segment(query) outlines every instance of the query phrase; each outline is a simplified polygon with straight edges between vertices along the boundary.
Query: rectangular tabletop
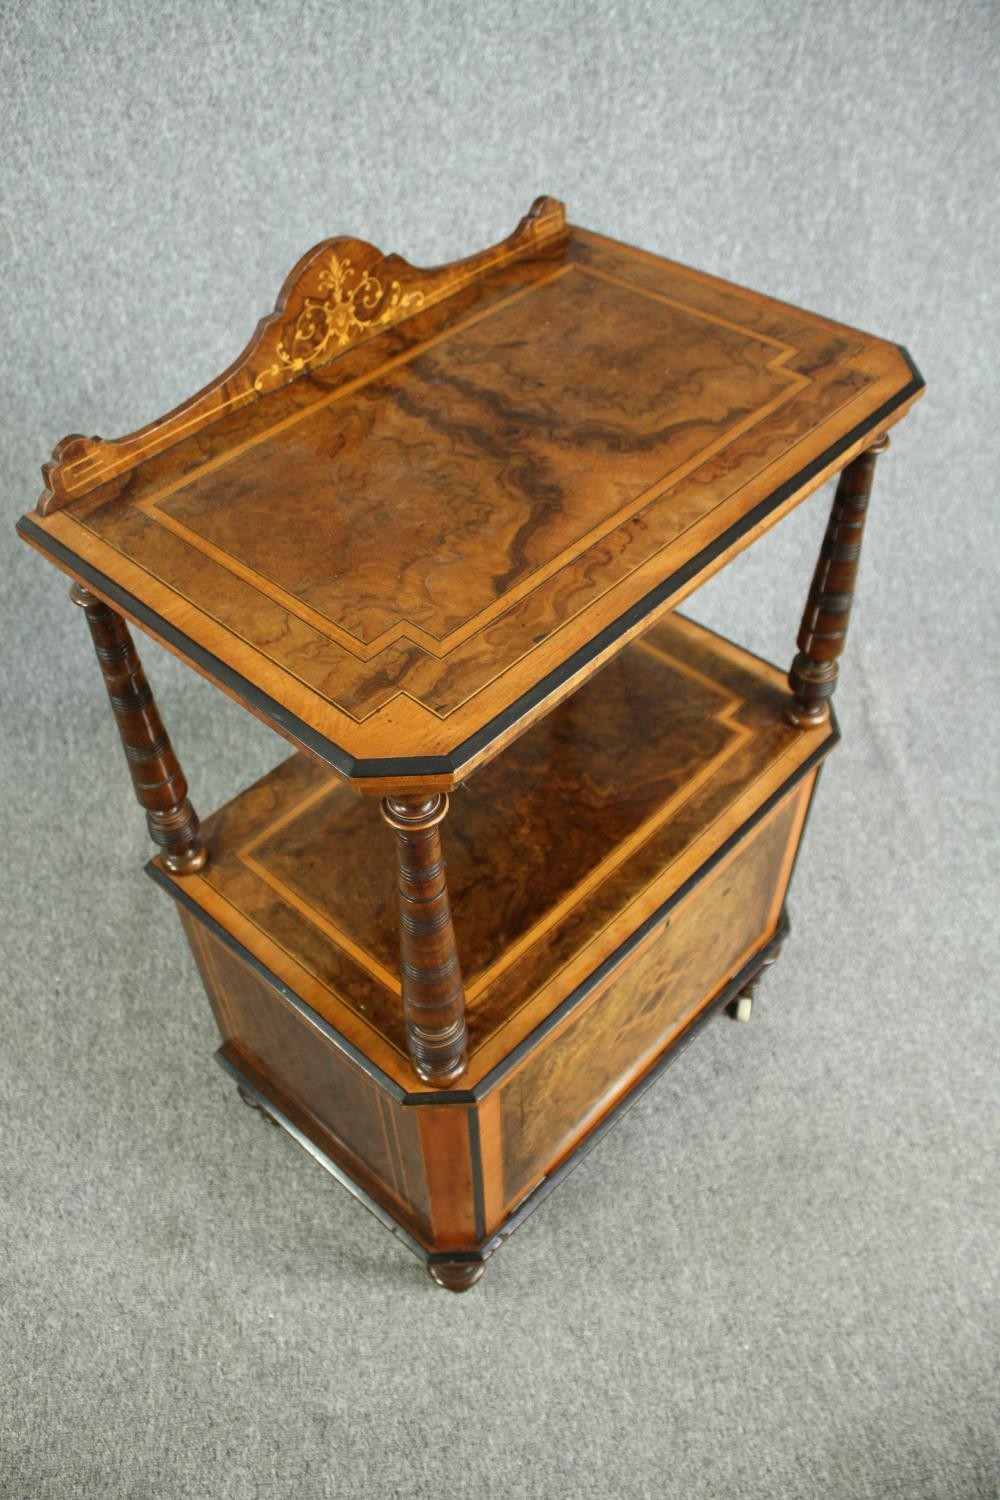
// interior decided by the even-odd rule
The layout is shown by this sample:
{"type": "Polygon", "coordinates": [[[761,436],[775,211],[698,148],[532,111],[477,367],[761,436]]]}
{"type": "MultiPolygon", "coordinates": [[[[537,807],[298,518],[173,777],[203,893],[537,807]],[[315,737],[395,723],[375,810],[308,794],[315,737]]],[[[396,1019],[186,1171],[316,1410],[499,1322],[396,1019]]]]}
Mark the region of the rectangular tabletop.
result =
{"type": "Polygon", "coordinates": [[[345,257],[332,251],[313,299],[301,299],[269,366],[258,357],[252,401],[225,407],[123,470],[96,448],[75,462],[78,495],[52,499],[21,524],[27,538],[306,749],[371,790],[409,783],[448,787],[491,756],[902,415],[923,384],[904,350],[878,339],[565,224],[557,214],[551,231],[438,296],[397,257],[393,285],[345,257]],[[363,337],[340,340],[336,318],[355,321],[363,337]],[[317,335],[341,353],[316,361],[317,335]],[[365,300],[394,314],[365,320],[365,300]]]}

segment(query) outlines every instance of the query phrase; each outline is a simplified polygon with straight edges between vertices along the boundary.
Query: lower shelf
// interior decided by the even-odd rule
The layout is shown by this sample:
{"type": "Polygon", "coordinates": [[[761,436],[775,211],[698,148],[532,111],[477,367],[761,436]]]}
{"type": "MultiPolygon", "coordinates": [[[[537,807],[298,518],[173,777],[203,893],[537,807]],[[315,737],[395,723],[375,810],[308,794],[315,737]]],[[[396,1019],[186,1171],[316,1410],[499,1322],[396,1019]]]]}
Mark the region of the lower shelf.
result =
{"type": "Polygon", "coordinates": [[[392,850],[375,806],[303,756],[294,756],[205,823],[210,862],[198,876],[172,877],[156,862],[150,872],[174,894],[223,1036],[222,1058],[251,1094],[435,1267],[442,1284],[469,1283],[477,1266],[656,1072],[709,1010],[740,990],[780,940],[782,908],[819,764],[837,737],[833,726],[795,731],[782,718],[787,692],[781,673],[687,620],[674,615],[629,649],[453,796],[443,842],[469,1013],[470,1066],[458,1089],[430,1092],[410,1069],[402,1026],[392,850]]]}

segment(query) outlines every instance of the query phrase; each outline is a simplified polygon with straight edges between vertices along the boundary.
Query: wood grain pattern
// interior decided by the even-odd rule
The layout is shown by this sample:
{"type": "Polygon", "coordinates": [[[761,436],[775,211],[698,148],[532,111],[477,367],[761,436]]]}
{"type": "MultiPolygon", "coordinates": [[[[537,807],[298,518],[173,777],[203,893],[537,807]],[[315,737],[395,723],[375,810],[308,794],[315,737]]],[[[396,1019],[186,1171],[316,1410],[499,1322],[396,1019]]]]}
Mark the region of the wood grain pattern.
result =
{"type": "MultiPolygon", "coordinates": [[[[509,1074],[475,1105],[437,1104],[435,1095],[406,1108],[366,1078],[274,989],[184,909],[181,916],[219,1023],[227,1059],[438,1261],[454,1252],[473,1256],[472,1264],[540,1180],[563,1162],[674,1043],[774,933],[816,772],[810,773],[689,892],[680,906],[560,1024],[537,1039],[509,1074]]],[[[458,1290],[476,1277],[453,1268],[455,1281],[434,1277],[458,1290]]]]}
{"type": "Polygon", "coordinates": [[[63,439],[42,471],[47,486],[38,507],[44,516],[193,434],[233,410],[323,364],[363,340],[459,291],[466,283],[562,236],[565,224],[564,206],[555,199],[540,196],[507,240],[466,260],[431,269],[414,267],[397,255],[385,255],[367,242],[343,236],[321,242],[303,256],[283,283],[274,312],[260,321],[248,346],[222,375],[169,414],[114,442],[75,434],[63,439]]]}
{"type": "Polygon", "coordinates": [[[237,1064],[268,1080],[282,1097],[306,1116],[316,1142],[413,1232],[429,1243],[433,1238],[430,1203],[421,1144],[415,1114],[385,1094],[294,1010],[282,996],[182,907],[179,914],[223,1039],[237,1064]]]}
{"type": "Polygon", "coordinates": [[[448,810],[447,795],[434,792],[428,796],[388,797],[382,803],[382,816],[395,835],[397,854],[397,878],[401,995],[409,1055],[419,1077],[430,1084],[446,1085],[461,1077],[467,1065],[467,1032],[464,995],[441,844],[440,825],[448,810]]]}
{"type": "Polygon", "coordinates": [[[889,439],[883,436],[849,465],[841,474],[799,631],[798,650],[788,677],[793,696],[786,715],[795,727],[809,727],[823,722],[829,715],[829,703],[835,689],[854,596],[865,523],[872,489],[877,456],[888,448],[889,439]]]}
{"type": "Polygon", "coordinates": [[[356,239],[328,240],[302,258],[240,359],[175,412],[116,442],[72,436],[55,449],[38,509],[19,523],[21,535],[68,573],[87,616],[140,800],[162,852],[149,870],[174,896],[224,1038],[219,1056],[244,1090],[424,1259],[439,1285],[462,1291],[482,1275],[483,1260],[708,1013],[737,995],[788,929],[780,913],[819,766],[838,736],[828,708],[847,626],[875,453],[924,385],[898,346],[569,225],[558,202],[539,198],[511,237],[470,259],[423,271],[356,239]],[[833,474],[843,472],[788,677],[674,613],[681,599],[833,474]],[[304,750],[199,826],[124,621],[131,619],[304,750]]]}
{"type": "Polygon", "coordinates": [[[144,809],[151,838],[163,851],[164,864],[172,873],[182,875],[195,872],[205,864],[206,850],[200,835],[199,820],[187,795],[187,781],[163,724],[128,627],[122,617],[77,583],[70,589],[70,597],[84,612],[117,726],[137,800],[144,809]]]}
{"type": "Polygon", "coordinates": [[[500,751],[640,632],[901,416],[923,387],[896,346],[558,222],[548,208],[523,245],[405,316],[242,409],[229,411],[50,513],[27,517],[23,533],[178,652],[342,775],[381,795],[449,789],[500,751]]]}
{"type": "Polygon", "coordinates": [[[794,854],[811,787],[800,784],[694,892],[650,940],[644,953],[621,973],[613,977],[568,1024],[551,1035],[504,1084],[501,1091],[501,1131],[506,1212],[606,1113],[620,1096],[774,931],[787,879],[789,850],[794,854]]]}
{"type": "MultiPolygon", "coordinates": [[[[751,734],[738,718],[745,699],[684,665],[690,641],[669,630],[654,640],[682,640],[680,653],[672,659],[650,646],[633,648],[463,788],[452,794],[452,815],[440,826],[448,855],[448,883],[457,920],[467,990],[472,998],[529,943],[546,915],[573,901],[582,878],[617,858],[707,779],[751,734]]],[[[288,792],[287,811],[263,820],[241,851],[240,860],[285,901],[322,923],[325,932],[370,966],[373,976],[397,992],[398,944],[394,889],[388,860],[379,859],[378,825],[371,806],[333,780],[316,778],[288,792]],[[370,851],[345,881],[339,852],[353,847],[370,851]]]]}
{"type": "MultiPolygon", "coordinates": [[[[341,644],[359,662],[419,646],[421,660],[445,658],[642,508],[642,496],[669,471],[677,477],[707,450],[734,439],[807,382],[784,368],[793,348],[693,314],[597,274],[570,266],[394,369],[299,420],[280,440],[265,441],[163,498],[143,502],[143,514],[341,644]],[[558,369],[559,387],[539,409],[538,394],[558,369]],[[533,336],[540,324],[549,332],[544,342],[533,336]],[[273,501],[281,494],[279,527],[273,501]]],[[[380,702],[346,694],[336,701],[359,720],[380,702]]],[[[441,714],[448,706],[421,700],[441,714]]]]}
{"type": "Polygon", "coordinates": [[[435,1106],[431,1104],[412,1108],[419,1133],[431,1209],[434,1246],[436,1250],[470,1248],[482,1237],[476,1221],[474,1175],[469,1126],[469,1108],[462,1106],[435,1106]]]}
{"type": "MultiPolygon", "coordinates": [[[[834,742],[828,728],[797,732],[783,721],[787,694],[783,674],[676,615],[663,622],[455,794],[443,831],[457,950],[465,981],[470,1067],[461,1085],[470,1087],[498,1063],[780,789],[834,742]]],[[[377,808],[305,757],[293,757],[204,824],[210,862],[183,887],[193,900],[403,1088],[417,1087],[408,1056],[403,1010],[393,861],[377,808]]]]}

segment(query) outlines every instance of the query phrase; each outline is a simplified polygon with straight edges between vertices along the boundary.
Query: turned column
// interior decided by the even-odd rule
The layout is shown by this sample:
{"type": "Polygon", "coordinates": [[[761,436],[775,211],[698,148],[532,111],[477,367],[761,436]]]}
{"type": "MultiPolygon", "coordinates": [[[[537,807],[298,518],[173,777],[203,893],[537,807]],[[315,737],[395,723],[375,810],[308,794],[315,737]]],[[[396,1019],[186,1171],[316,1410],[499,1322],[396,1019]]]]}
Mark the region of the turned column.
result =
{"type": "Polygon", "coordinates": [[[840,478],[797,639],[798,650],[787,678],[794,696],[785,716],[796,727],[810,727],[820,724],[829,716],[829,704],[838,678],[838,659],[844,648],[859,562],[864,526],[872,488],[877,456],[889,446],[888,436],[882,436],[844,468],[840,478]]]}
{"type": "Polygon", "coordinates": [[[200,837],[198,819],[187,796],[187,783],[163,725],[125,619],[79,583],[74,583],[70,591],[71,600],[84,610],[127,761],[137,799],[145,811],[151,837],[163,851],[164,864],[175,874],[187,874],[202,868],[207,854],[200,837]]]}
{"type": "Polygon", "coordinates": [[[409,1051],[415,1070],[424,1081],[440,1085],[455,1081],[466,1070],[466,1027],[464,994],[450,908],[439,827],[449,808],[445,793],[387,796],[381,803],[382,815],[396,837],[402,996],[409,1051]]]}

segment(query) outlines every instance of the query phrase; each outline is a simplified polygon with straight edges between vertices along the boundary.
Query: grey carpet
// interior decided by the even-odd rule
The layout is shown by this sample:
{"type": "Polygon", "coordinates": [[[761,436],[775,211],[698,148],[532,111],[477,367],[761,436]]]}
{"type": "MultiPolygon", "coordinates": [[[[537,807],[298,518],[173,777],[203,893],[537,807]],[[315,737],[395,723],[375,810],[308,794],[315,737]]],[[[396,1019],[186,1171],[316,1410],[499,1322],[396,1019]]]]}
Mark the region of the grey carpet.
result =
{"type": "MultiPolygon", "coordinates": [[[[0,1232],[0,1492],[16,1497],[474,1497],[977,1497],[997,1494],[997,785],[997,5],[990,3],[433,4],[6,3],[0,9],[3,78],[0,206],[4,588],[0,1232]],[[329,233],[354,232],[425,263],[465,253],[507,233],[538,191],[563,196],[576,220],[907,343],[930,388],[882,463],[839,700],[845,739],[821,787],[791,901],[795,932],[748,1028],[717,1022],[495,1259],[478,1289],[459,1299],[435,1290],[404,1251],[292,1144],[241,1107],[211,1058],[214,1032],[175,918],[139,869],[147,849],[81,621],[54,572],[12,538],[12,521],[38,494],[38,465],[66,431],[121,433],[163,411],[229,363],[302,249],[329,233]]],[[[691,602],[695,613],[775,660],[787,660],[830,496],[822,493],[691,602]]],[[[215,806],[284,753],[264,729],[151,645],[143,653],[201,808],[215,806]]]]}

